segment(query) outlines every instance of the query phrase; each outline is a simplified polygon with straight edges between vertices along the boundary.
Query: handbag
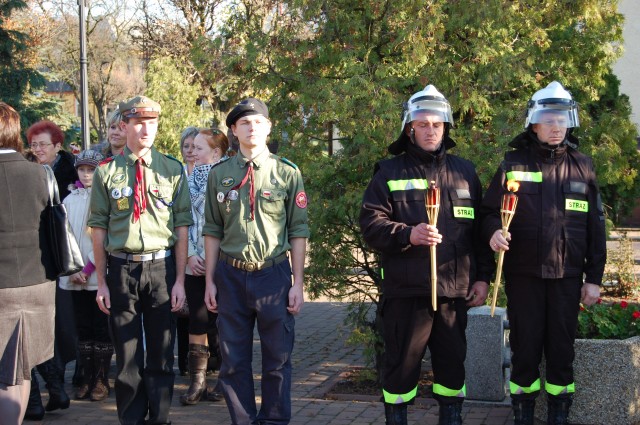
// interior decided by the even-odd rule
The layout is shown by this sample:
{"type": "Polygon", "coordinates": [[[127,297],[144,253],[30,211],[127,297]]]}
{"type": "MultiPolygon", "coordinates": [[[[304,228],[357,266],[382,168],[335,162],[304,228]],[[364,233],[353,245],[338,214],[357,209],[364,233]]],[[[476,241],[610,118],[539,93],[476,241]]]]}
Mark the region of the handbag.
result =
{"type": "Polygon", "coordinates": [[[64,276],[69,276],[82,270],[84,265],[81,253],[76,239],[69,224],[66,208],[64,204],[60,202],[58,187],[53,171],[48,165],[44,165],[47,176],[47,181],[49,194],[49,198],[47,206],[44,212],[44,223],[45,235],[49,248],[48,252],[53,275],[57,277],[64,276]]]}

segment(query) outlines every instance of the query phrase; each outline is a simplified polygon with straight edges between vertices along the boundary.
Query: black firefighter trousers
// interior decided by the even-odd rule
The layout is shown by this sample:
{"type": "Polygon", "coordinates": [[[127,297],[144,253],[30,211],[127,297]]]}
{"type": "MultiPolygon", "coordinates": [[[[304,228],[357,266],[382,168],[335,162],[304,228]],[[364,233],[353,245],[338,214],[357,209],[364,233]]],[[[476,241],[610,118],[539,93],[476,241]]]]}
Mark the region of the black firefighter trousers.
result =
{"type": "Polygon", "coordinates": [[[546,383],[547,391],[554,395],[548,388],[566,388],[566,392],[572,392],[573,380],[574,342],[576,333],[582,282],[582,277],[576,277],[557,279],[543,279],[531,277],[506,275],[507,309],[510,327],[510,342],[512,353],[511,386],[513,399],[533,399],[538,395],[540,384],[539,366],[544,352],[546,363],[546,383]]]}
{"type": "Polygon", "coordinates": [[[464,395],[466,344],[467,308],[465,299],[439,297],[437,312],[432,311],[431,296],[407,298],[393,298],[384,300],[382,308],[382,318],[384,326],[385,358],[383,385],[383,394],[385,403],[392,404],[411,403],[415,397],[415,392],[420,376],[422,359],[428,346],[430,351],[434,375],[434,397],[441,405],[462,402],[464,395]]]}

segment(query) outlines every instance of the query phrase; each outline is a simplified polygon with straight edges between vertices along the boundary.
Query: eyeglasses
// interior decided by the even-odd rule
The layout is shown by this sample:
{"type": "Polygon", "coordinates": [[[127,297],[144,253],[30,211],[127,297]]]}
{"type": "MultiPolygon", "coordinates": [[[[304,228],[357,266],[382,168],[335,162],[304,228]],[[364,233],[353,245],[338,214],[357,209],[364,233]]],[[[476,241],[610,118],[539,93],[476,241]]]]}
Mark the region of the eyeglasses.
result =
{"type": "Polygon", "coordinates": [[[53,145],[53,143],[39,143],[35,142],[37,143],[32,143],[30,146],[32,150],[34,150],[40,148],[44,148],[48,146],[53,145]]]}

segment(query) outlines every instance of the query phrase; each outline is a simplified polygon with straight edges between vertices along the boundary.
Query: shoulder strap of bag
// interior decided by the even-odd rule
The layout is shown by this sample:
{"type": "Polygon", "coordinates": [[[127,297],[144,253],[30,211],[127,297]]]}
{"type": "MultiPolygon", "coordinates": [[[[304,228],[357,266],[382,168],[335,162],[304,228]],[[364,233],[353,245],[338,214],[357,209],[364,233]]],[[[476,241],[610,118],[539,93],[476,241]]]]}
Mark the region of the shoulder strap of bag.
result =
{"type": "Polygon", "coordinates": [[[47,176],[47,180],[49,195],[49,201],[50,205],[60,205],[59,193],[57,184],[54,173],[50,166],[46,165],[42,165],[45,169],[47,176]]]}

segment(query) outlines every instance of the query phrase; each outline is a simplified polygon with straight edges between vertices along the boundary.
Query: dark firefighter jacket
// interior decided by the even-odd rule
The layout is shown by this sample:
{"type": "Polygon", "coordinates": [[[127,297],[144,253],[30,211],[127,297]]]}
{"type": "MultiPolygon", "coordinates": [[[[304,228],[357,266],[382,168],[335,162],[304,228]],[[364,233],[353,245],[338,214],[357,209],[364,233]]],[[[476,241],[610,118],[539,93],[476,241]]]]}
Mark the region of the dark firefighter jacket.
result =
{"type": "MultiPolygon", "coordinates": [[[[409,142],[404,153],[376,164],[373,177],[364,195],[360,216],[360,225],[364,239],[372,248],[380,252],[384,296],[388,298],[424,296],[431,296],[430,261],[429,246],[412,246],[409,241],[412,227],[421,223],[428,223],[425,205],[425,195],[429,182],[434,181],[441,191],[437,228],[443,236],[442,244],[437,245],[438,296],[463,297],[467,295],[470,285],[477,281],[484,281],[488,283],[494,267],[492,253],[486,244],[479,243],[480,234],[480,222],[478,214],[482,193],[481,185],[471,162],[447,153],[444,147],[432,155],[409,142]]],[[[446,136],[443,146],[450,147],[456,144],[446,136]]]]}
{"type": "Polygon", "coordinates": [[[578,141],[570,134],[563,144],[553,150],[542,146],[538,143],[535,134],[528,131],[516,137],[510,144],[515,150],[506,153],[503,161],[493,179],[482,203],[484,241],[488,241],[493,233],[502,227],[499,212],[502,196],[506,191],[506,181],[512,179],[520,182],[516,211],[509,229],[512,237],[504,259],[505,275],[526,275],[539,278],[552,279],[585,275],[585,282],[601,285],[606,258],[605,221],[594,169],[590,158],[576,150],[578,141]]]}

